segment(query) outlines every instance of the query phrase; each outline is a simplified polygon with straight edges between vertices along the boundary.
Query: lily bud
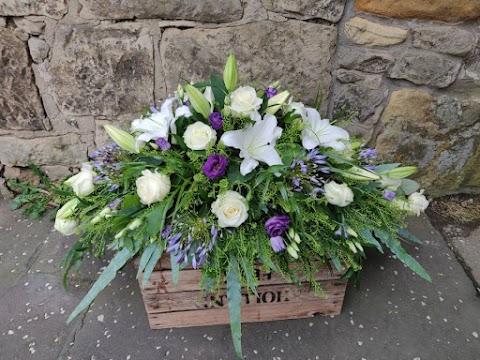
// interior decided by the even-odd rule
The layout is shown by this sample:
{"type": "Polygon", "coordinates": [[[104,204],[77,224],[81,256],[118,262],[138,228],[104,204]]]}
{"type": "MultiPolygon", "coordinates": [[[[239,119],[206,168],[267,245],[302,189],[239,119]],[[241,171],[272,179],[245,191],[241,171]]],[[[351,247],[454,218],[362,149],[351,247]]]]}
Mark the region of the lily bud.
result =
{"type": "Polygon", "coordinates": [[[280,108],[287,100],[290,95],[291,94],[287,91],[282,91],[284,92],[279,93],[268,100],[268,104],[266,109],[265,111],[266,113],[275,114],[280,108]]]}
{"type": "Polygon", "coordinates": [[[290,245],[288,246],[287,247],[287,251],[293,258],[298,259],[298,254],[296,250],[290,245]]]}
{"type": "Polygon", "coordinates": [[[394,179],[400,179],[405,178],[411,175],[417,171],[417,167],[411,166],[407,166],[409,167],[400,167],[390,170],[386,173],[387,176],[394,179]]]}
{"type": "Polygon", "coordinates": [[[349,235],[354,237],[358,237],[358,235],[351,227],[347,227],[346,230],[346,231],[349,235]]]}
{"type": "Polygon", "coordinates": [[[230,54],[225,66],[223,76],[224,81],[226,89],[230,92],[234,90],[236,87],[238,80],[238,72],[236,60],[235,56],[232,54],[230,54]]]}
{"type": "Polygon", "coordinates": [[[129,230],[134,230],[139,227],[142,223],[142,220],[140,219],[135,219],[128,227],[129,230]]]}
{"type": "Polygon", "coordinates": [[[297,252],[300,251],[298,245],[294,242],[292,242],[291,245],[297,252]]]}
{"type": "Polygon", "coordinates": [[[358,242],[354,241],[354,245],[361,251],[364,252],[364,249],[362,245],[358,242]]]}
{"type": "Polygon", "coordinates": [[[183,100],[184,95],[184,91],[183,87],[179,84],[177,87],[176,93],[179,99],[182,100],[183,100]]]}
{"type": "Polygon", "coordinates": [[[126,232],[127,228],[125,228],[123,229],[114,236],[115,241],[116,240],[124,236],[125,232],[126,232]]]}
{"type": "Polygon", "coordinates": [[[207,99],[198,89],[188,83],[185,88],[190,102],[195,111],[199,113],[206,119],[208,119],[211,113],[211,109],[210,104],[207,99]]]}
{"type": "Polygon", "coordinates": [[[380,176],[374,172],[369,170],[357,167],[352,167],[347,170],[346,171],[343,175],[348,178],[358,180],[379,180],[380,176]]]}
{"type": "Polygon", "coordinates": [[[128,151],[132,153],[140,153],[136,148],[136,143],[135,139],[131,134],[112,125],[104,125],[105,130],[115,143],[123,149],[128,151]]]}
{"type": "Polygon", "coordinates": [[[357,253],[357,249],[353,243],[351,241],[347,240],[346,242],[348,246],[353,253],[357,253]]]}
{"type": "Polygon", "coordinates": [[[91,220],[91,224],[95,224],[99,222],[109,214],[112,210],[107,206],[98,214],[91,220]]]}

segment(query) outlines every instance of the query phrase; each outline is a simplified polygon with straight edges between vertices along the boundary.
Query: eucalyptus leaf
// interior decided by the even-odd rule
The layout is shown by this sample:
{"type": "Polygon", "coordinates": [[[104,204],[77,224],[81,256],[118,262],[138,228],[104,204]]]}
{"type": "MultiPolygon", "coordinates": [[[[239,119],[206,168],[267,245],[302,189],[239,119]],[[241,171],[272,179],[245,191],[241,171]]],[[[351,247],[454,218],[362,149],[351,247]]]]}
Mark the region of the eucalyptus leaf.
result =
{"type": "Polygon", "coordinates": [[[385,173],[396,168],[402,164],[399,163],[395,163],[391,164],[383,164],[376,166],[375,171],[376,173],[381,174],[385,173]]]}
{"type": "Polygon", "coordinates": [[[384,253],[383,249],[380,243],[375,238],[369,230],[365,229],[360,229],[359,231],[358,229],[358,234],[368,243],[375,246],[378,250],[379,252],[384,253]]]}
{"type": "Polygon", "coordinates": [[[400,260],[412,270],[421,277],[430,282],[433,281],[429,275],[423,267],[411,256],[403,249],[399,241],[395,238],[387,231],[383,229],[376,229],[374,232],[375,234],[397,257],[400,260]]]}
{"type": "Polygon", "coordinates": [[[401,180],[401,184],[400,187],[404,192],[407,196],[417,191],[420,187],[420,185],[416,182],[410,179],[407,179],[405,178],[401,180]]]}
{"type": "Polygon", "coordinates": [[[158,245],[160,244],[156,243],[156,247],[153,252],[145,268],[143,276],[142,284],[142,288],[146,288],[145,287],[153,271],[155,266],[161,257],[163,252],[163,245],[158,245]]]}
{"type": "Polygon", "coordinates": [[[401,238],[412,241],[413,242],[418,244],[422,244],[423,242],[410,232],[406,229],[399,229],[398,228],[397,233],[401,238]]]}
{"type": "Polygon", "coordinates": [[[180,267],[179,263],[177,263],[176,258],[173,252],[171,253],[170,254],[171,266],[172,276],[172,280],[175,287],[178,283],[180,267]]]}
{"type": "Polygon", "coordinates": [[[135,254],[130,249],[124,248],[122,250],[116,253],[116,254],[109,264],[104,270],[77,307],[74,310],[70,315],[67,321],[67,324],[71,322],[74,318],[88,307],[102,290],[116,277],[117,271],[121,269],[135,254]]]}
{"type": "Polygon", "coordinates": [[[154,243],[150,243],[145,249],[140,259],[139,267],[138,269],[136,278],[138,279],[143,271],[144,271],[147,264],[152,256],[153,253],[157,247],[158,246],[154,243]]]}
{"type": "Polygon", "coordinates": [[[241,337],[242,337],[241,330],[241,281],[239,265],[235,256],[231,256],[227,274],[227,291],[228,307],[230,318],[230,323],[231,333],[236,354],[239,358],[243,358],[242,352],[241,337]]]}

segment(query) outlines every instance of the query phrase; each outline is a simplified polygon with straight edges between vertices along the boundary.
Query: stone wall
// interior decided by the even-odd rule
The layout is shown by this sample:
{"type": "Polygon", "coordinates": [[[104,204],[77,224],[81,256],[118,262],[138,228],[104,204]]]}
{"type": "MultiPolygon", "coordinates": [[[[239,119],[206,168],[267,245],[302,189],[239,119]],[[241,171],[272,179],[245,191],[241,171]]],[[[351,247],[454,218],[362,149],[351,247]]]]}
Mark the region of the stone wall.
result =
{"type": "Polygon", "coordinates": [[[228,53],[236,53],[242,81],[264,85],[279,79],[288,89],[300,91],[305,102],[312,102],[319,86],[323,91],[323,113],[331,117],[346,105],[359,114],[348,126],[349,130],[377,147],[385,159],[418,165],[421,169],[417,177],[429,191],[438,193],[471,189],[480,185],[480,112],[480,0],[361,0],[141,0],[1,0],[0,8],[0,170],[4,176],[18,175],[29,162],[40,164],[53,179],[69,173],[89,158],[87,153],[107,141],[101,125],[112,122],[130,122],[144,106],[153,104],[173,92],[178,82],[205,78],[211,71],[220,73],[228,53]]]}

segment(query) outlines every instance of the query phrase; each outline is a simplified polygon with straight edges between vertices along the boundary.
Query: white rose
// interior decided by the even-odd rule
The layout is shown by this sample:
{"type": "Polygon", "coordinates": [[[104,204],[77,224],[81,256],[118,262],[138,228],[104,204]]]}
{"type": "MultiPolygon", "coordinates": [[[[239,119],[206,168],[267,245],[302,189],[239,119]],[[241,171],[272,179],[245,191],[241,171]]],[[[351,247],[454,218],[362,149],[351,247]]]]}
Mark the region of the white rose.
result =
{"type": "Polygon", "coordinates": [[[78,222],[73,216],[76,210],[76,208],[80,201],[77,199],[72,199],[63,206],[58,210],[56,215],[54,227],[57,231],[66,236],[74,234],[77,230],[78,222]]]}
{"type": "Polygon", "coordinates": [[[85,197],[91,194],[95,189],[93,180],[97,175],[92,169],[91,165],[85,163],[82,167],[81,171],[77,174],[71,177],[65,181],[65,184],[71,186],[76,195],[81,198],[85,197]]]}
{"type": "Polygon", "coordinates": [[[262,98],[258,98],[256,94],[256,90],[251,87],[245,86],[239,88],[231,93],[230,97],[231,101],[230,108],[231,111],[234,116],[249,116],[254,113],[258,112],[263,102],[262,98]]]}
{"type": "Polygon", "coordinates": [[[351,189],[345,184],[339,184],[333,181],[332,181],[324,185],[325,194],[324,194],[327,200],[330,204],[335,205],[342,207],[349,205],[354,199],[354,195],[351,189]]]}
{"type": "Polygon", "coordinates": [[[214,145],[217,138],[215,130],[209,126],[201,122],[196,122],[196,123],[189,125],[186,129],[183,136],[185,143],[187,147],[193,150],[203,150],[208,149],[214,145]]]}
{"type": "Polygon", "coordinates": [[[423,194],[424,190],[419,191],[421,192],[415,192],[408,196],[408,210],[419,217],[420,213],[425,211],[429,204],[429,202],[423,194]]]}
{"type": "Polygon", "coordinates": [[[237,192],[229,190],[224,194],[219,196],[216,201],[212,204],[211,208],[213,213],[217,216],[218,220],[218,225],[223,228],[230,227],[237,227],[241,225],[248,217],[248,209],[246,203],[246,199],[242,195],[237,192]]]}
{"type": "Polygon", "coordinates": [[[140,198],[142,204],[149,205],[156,202],[162,201],[167,195],[170,192],[171,186],[170,178],[163,174],[157,173],[153,173],[149,170],[144,170],[141,177],[136,180],[137,192],[140,198]]]}
{"type": "Polygon", "coordinates": [[[68,236],[73,234],[76,232],[78,225],[78,221],[74,219],[60,219],[56,218],[55,221],[54,228],[63,235],[68,236]]]}

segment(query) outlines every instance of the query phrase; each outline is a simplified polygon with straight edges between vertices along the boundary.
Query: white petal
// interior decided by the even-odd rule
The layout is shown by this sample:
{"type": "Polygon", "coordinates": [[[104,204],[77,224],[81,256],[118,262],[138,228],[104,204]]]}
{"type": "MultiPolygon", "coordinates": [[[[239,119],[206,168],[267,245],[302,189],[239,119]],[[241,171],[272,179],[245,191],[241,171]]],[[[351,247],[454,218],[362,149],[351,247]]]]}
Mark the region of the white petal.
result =
{"type": "Polygon", "coordinates": [[[207,100],[210,104],[210,111],[213,112],[214,107],[213,103],[214,101],[214,97],[212,89],[210,86],[207,86],[205,89],[204,94],[203,94],[207,100]]]}
{"type": "Polygon", "coordinates": [[[268,144],[272,142],[275,134],[275,130],[277,126],[277,120],[275,116],[271,114],[266,114],[262,120],[255,123],[253,127],[252,132],[253,137],[251,143],[254,143],[256,147],[266,144],[268,144]]]}
{"type": "Polygon", "coordinates": [[[262,119],[260,113],[256,112],[252,112],[254,113],[250,114],[250,118],[251,120],[256,122],[261,120],[262,119]]]}
{"type": "Polygon", "coordinates": [[[302,145],[305,149],[310,150],[314,148],[319,145],[319,142],[317,137],[313,131],[309,128],[305,128],[302,132],[302,145]]]}
{"type": "Polygon", "coordinates": [[[240,173],[244,176],[248,174],[253,170],[259,165],[259,162],[256,160],[250,157],[246,157],[242,162],[240,168],[240,173]]]}
{"type": "Polygon", "coordinates": [[[274,130],[273,139],[272,137],[271,145],[273,145],[274,146],[277,140],[281,137],[283,130],[281,127],[276,127],[274,130]]]}
{"type": "Polygon", "coordinates": [[[225,146],[232,147],[239,149],[243,147],[245,137],[246,139],[247,137],[245,133],[245,130],[236,130],[234,131],[228,131],[223,134],[220,140],[220,141],[224,143],[225,146]]]}
{"type": "Polygon", "coordinates": [[[184,105],[177,108],[175,112],[175,117],[176,119],[182,116],[188,117],[192,116],[192,114],[189,107],[184,105]]]}
{"type": "Polygon", "coordinates": [[[160,114],[164,117],[165,121],[166,119],[169,123],[171,120],[174,116],[172,106],[173,108],[173,102],[177,101],[176,100],[175,98],[169,98],[165,100],[161,107],[161,109],[160,114]]]}
{"type": "Polygon", "coordinates": [[[273,146],[264,146],[256,151],[254,155],[256,159],[265,163],[269,165],[270,166],[275,165],[279,165],[283,164],[283,163],[279,155],[273,146]]]}

